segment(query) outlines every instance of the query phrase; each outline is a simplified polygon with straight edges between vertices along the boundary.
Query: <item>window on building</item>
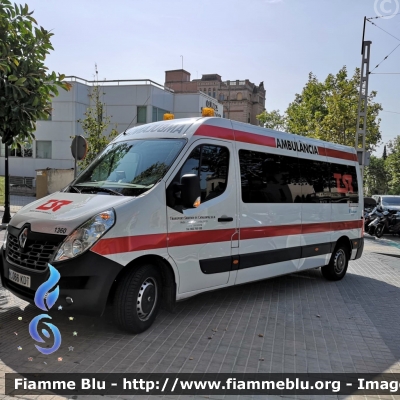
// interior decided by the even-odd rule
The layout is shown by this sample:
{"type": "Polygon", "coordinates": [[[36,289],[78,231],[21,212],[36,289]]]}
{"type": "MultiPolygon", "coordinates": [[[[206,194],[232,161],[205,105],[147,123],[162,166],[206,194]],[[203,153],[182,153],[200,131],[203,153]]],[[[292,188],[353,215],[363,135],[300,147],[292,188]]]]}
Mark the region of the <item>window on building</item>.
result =
{"type": "Polygon", "coordinates": [[[186,174],[195,174],[199,176],[201,193],[201,202],[203,203],[220,195],[224,192],[227,186],[229,163],[229,151],[226,147],[211,145],[200,145],[193,150],[169,187],[167,192],[168,206],[180,211],[182,208],[180,201],[179,196],[173,195],[174,187],[179,184],[182,176],[186,174]]]}
{"type": "Polygon", "coordinates": [[[47,159],[51,159],[52,157],[52,142],[50,141],[36,141],[36,158],[47,159]]]}
{"type": "Polygon", "coordinates": [[[211,96],[211,89],[209,87],[208,91],[208,95],[211,96]]]}
{"type": "Polygon", "coordinates": [[[248,115],[248,123],[250,123],[251,117],[250,116],[250,112],[248,115]]]}
{"type": "Polygon", "coordinates": [[[146,117],[147,111],[147,107],[145,106],[138,106],[137,109],[137,123],[146,123],[147,121],[147,115],[146,117]]]}
{"type": "Polygon", "coordinates": [[[213,98],[216,98],[216,92],[214,88],[213,91],[213,98]]]}
{"type": "MultiPolygon", "coordinates": [[[[32,144],[28,143],[26,143],[22,145],[18,144],[16,149],[11,149],[9,146],[9,156],[18,157],[31,157],[33,156],[32,151],[32,144]]],[[[0,156],[5,156],[5,144],[1,143],[0,150],[0,156]]]]}
{"type": "Polygon", "coordinates": [[[162,121],[163,119],[164,114],[169,112],[169,111],[155,107],[153,107],[152,112],[152,122],[162,121]]]}
{"type": "Polygon", "coordinates": [[[23,157],[33,157],[33,147],[31,143],[25,143],[23,146],[23,157]]]}
{"type": "Polygon", "coordinates": [[[238,100],[242,100],[243,99],[242,94],[240,91],[239,93],[237,93],[236,99],[238,100]]]}

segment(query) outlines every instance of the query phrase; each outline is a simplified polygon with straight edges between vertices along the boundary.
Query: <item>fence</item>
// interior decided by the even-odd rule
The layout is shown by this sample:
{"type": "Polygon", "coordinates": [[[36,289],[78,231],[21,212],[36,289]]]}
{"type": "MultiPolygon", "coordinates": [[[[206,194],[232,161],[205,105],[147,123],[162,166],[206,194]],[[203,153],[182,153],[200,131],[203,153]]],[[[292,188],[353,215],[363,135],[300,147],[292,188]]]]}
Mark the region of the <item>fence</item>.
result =
{"type": "MultiPolygon", "coordinates": [[[[11,212],[15,212],[24,206],[36,200],[36,188],[33,187],[33,178],[29,177],[14,177],[10,176],[10,204],[11,212]]],[[[4,176],[0,176],[0,212],[4,210],[4,188],[5,180],[4,176]]]]}

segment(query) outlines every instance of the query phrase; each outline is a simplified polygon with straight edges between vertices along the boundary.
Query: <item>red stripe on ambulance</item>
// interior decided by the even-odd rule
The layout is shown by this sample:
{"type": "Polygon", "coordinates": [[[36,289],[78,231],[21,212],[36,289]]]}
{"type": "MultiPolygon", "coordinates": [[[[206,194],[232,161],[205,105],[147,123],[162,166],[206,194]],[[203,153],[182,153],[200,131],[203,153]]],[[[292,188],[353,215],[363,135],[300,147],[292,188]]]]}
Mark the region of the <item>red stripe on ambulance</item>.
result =
{"type": "MultiPolygon", "coordinates": [[[[210,230],[189,232],[183,232],[171,233],[167,238],[167,234],[155,234],[149,235],[121,237],[102,239],[92,247],[92,251],[101,255],[108,255],[127,252],[147,250],[161,248],[172,247],[230,241],[236,230],[234,229],[223,229],[219,230],[210,230]]],[[[355,221],[327,222],[320,223],[272,226],[264,227],[252,227],[240,229],[240,240],[258,239],[269,237],[287,236],[294,235],[362,228],[362,221],[355,221]]]]}

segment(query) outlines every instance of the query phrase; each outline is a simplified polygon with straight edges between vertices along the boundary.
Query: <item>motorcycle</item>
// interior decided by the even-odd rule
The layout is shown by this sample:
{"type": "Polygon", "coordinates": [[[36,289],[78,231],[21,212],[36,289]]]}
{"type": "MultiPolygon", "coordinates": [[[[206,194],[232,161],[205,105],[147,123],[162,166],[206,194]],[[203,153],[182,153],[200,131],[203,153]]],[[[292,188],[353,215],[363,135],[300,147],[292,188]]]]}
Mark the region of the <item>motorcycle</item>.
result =
{"type": "Polygon", "coordinates": [[[378,221],[375,220],[379,219],[383,214],[383,210],[380,206],[376,206],[372,211],[368,213],[364,213],[364,229],[365,233],[367,233],[373,236],[375,232],[376,226],[378,221]],[[373,222],[376,221],[375,225],[373,222]]]}
{"type": "Polygon", "coordinates": [[[375,229],[375,236],[379,238],[382,237],[385,232],[395,234],[400,234],[400,216],[397,210],[388,210],[383,213],[383,216],[380,217],[375,229]]]}

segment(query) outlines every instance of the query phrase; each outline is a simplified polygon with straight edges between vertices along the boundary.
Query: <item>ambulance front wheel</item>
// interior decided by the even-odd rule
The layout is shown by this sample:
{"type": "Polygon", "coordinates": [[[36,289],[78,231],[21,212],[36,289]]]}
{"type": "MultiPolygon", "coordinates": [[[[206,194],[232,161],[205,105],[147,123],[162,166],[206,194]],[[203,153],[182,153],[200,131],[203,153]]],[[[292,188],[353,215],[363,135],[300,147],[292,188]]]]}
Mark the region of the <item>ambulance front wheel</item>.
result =
{"type": "Polygon", "coordinates": [[[337,244],[332,254],[329,264],[325,266],[321,267],[322,274],[325,278],[329,280],[336,281],[342,279],[345,275],[348,267],[349,257],[349,251],[348,247],[344,244],[337,244]]]}
{"type": "Polygon", "coordinates": [[[132,333],[140,333],[146,330],[151,326],[155,319],[159,310],[161,293],[161,276],[157,268],[151,264],[147,264],[131,270],[121,279],[117,288],[114,299],[114,309],[115,321],[120,328],[132,333]]]}

